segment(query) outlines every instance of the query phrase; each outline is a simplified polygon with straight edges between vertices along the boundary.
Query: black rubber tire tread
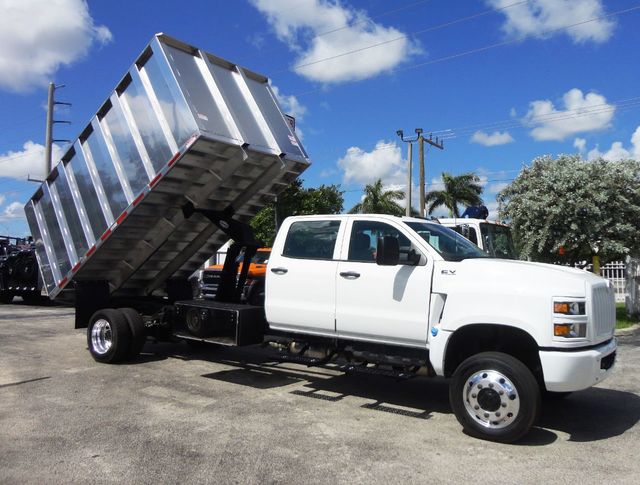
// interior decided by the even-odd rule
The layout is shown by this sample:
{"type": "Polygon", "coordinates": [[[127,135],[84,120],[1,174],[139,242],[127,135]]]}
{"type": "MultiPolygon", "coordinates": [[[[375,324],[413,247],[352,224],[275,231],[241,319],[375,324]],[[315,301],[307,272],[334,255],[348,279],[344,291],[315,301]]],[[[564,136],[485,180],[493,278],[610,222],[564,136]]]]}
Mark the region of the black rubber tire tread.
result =
{"type": "Polygon", "coordinates": [[[527,434],[538,418],[541,400],[539,385],[531,371],[519,360],[507,354],[499,352],[483,352],[470,357],[461,363],[454,373],[449,389],[449,397],[451,406],[457,419],[468,434],[477,438],[504,443],[512,443],[527,434]],[[520,410],[516,419],[511,425],[500,429],[490,429],[483,426],[467,413],[463,400],[463,389],[470,375],[482,369],[494,369],[506,376],[513,382],[520,396],[520,410]]]}
{"type": "Polygon", "coordinates": [[[146,341],[147,334],[146,333],[146,329],[140,313],[136,310],[132,308],[120,308],[119,311],[122,312],[126,319],[131,331],[132,336],[130,349],[128,353],[128,358],[134,359],[139,355],[146,341]]]}
{"type": "Polygon", "coordinates": [[[7,291],[0,291],[0,303],[6,304],[10,304],[13,300],[15,295],[11,292],[7,291]]]}
{"type": "Polygon", "coordinates": [[[92,315],[87,330],[87,339],[89,351],[96,362],[114,364],[120,363],[126,360],[131,347],[132,334],[128,323],[123,313],[114,309],[102,309],[97,311],[92,315]],[[104,319],[110,323],[112,336],[112,346],[106,353],[101,355],[94,351],[92,344],[91,333],[93,326],[97,320],[104,319]]]}
{"type": "Polygon", "coordinates": [[[22,298],[25,303],[29,305],[36,305],[40,303],[44,302],[44,298],[42,296],[40,292],[34,292],[30,293],[26,293],[22,295],[22,298]]]}
{"type": "Polygon", "coordinates": [[[554,392],[550,391],[546,390],[542,390],[541,396],[543,401],[545,400],[550,401],[559,401],[563,400],[567,398],[573,394],[572,392],[554,392]]]}

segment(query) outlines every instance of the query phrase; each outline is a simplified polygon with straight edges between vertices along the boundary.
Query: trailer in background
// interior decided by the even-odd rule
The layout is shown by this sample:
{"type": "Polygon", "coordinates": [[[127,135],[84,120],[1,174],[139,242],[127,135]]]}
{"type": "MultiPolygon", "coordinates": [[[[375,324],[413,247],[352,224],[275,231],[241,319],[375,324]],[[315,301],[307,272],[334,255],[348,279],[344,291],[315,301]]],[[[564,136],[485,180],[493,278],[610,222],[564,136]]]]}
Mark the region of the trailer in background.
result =
{"type": "Polygon", "coordinates": [[[35,254],[35,246],[31,237],[23,238],[8,236],[0,236],[0,303],[11,303],[16,296],[21,297],[28,304],[38,303],[42,301],[42,281],[39,276],[38,265],[35,254]]]}

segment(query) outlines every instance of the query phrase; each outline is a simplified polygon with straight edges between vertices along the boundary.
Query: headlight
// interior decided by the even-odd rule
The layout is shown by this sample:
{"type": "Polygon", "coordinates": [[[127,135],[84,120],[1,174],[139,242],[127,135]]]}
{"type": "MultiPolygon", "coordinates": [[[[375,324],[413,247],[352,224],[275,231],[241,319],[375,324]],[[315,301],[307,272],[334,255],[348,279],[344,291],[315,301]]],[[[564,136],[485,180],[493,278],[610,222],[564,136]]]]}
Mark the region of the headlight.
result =
{"type": "Polygon", "coordinates": [[[586,337],[587,322],[582,322],[578,323],[554,323],[554,337],[575,338],[582,338],[586,337]]]}
{"type": "Polygon", "coordinates": [[[586,305],[585,301],[560,298],[553,302],[554,324],[554,337],[567,338],[586,338],[587,330],[586,305]]]}
{"type": "Polygon", "coordinates": [[[580,302],[574,301],[572,302],[567,301],[563,302],[554,302],[554,314],[571,315],[585,315],[585,302],[580,302]]]}

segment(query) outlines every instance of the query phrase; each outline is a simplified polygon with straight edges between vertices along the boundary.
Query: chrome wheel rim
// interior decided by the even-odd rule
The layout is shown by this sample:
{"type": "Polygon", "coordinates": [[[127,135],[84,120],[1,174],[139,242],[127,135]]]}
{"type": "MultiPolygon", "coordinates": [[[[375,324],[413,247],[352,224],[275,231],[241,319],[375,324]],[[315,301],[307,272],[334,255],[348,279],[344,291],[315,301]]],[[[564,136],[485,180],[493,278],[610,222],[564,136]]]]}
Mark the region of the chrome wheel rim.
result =
{"type": "Polygon", "coordinates": [[[517,417],[520,407],[520,398],[518,390],[512,381],[502,373],[494,370],[482,370],[475,373],[468,378],[463,390],[463,400],[467,413],[477,422],[484,427],[492,429],[501,429],[513,423],[517,417]]]}
{"type": "Polygon", "coordinates": [[[112,346],[112,333],[110,324],[107,320],[101,319],[95,322],[91,331],[91,339],[93,350],[100,355],[106,354],[112,346]]]}

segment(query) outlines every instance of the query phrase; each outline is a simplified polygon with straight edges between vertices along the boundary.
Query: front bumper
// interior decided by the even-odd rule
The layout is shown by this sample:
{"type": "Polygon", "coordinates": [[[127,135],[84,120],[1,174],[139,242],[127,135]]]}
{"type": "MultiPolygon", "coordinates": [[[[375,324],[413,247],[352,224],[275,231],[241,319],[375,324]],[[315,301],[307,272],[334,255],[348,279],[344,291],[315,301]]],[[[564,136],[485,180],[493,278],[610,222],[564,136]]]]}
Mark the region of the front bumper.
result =
{"type": "Polygon", "coordinates": [[[568,392],[586,389],[604,380],[610,373],[614,366],[617,340],[614,338],[596,347],[583,350],[564,349],[560,350],[545,349],[539,351],[546,389],[553,392],[568,392]]]}

